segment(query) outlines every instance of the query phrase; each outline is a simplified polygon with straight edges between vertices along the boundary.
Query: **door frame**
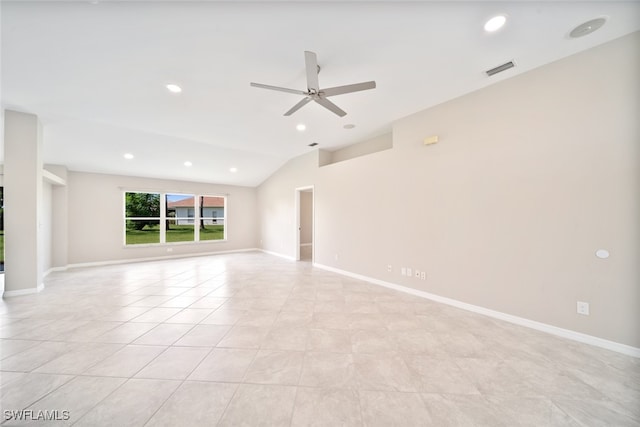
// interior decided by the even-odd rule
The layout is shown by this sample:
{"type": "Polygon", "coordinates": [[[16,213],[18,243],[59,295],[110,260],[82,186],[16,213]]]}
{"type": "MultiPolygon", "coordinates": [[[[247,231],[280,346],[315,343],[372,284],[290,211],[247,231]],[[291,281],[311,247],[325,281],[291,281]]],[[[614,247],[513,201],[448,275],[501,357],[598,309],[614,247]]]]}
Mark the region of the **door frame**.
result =
{"type": "Polygon", "coordinates": [[[312,225],[311,223],[312,240],[311,244],[312,250],[312,263],[315,257],[315,195],[314,184],[309,186],[299,187],[295,188],[295,220],[294,224],[295,228],[294,230],[295,240],[295,260],[300,262],[301,218],[301,192],[311,192],[311,201],[312,205],[311,207],[312,225]]]}

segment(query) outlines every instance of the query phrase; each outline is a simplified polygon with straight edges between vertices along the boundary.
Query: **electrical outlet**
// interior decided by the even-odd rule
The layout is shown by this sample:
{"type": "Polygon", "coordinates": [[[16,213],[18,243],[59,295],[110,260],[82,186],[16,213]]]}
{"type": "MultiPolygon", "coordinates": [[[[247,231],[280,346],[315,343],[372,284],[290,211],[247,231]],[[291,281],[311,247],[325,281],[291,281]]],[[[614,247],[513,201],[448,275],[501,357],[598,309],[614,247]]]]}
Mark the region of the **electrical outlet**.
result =
{"type": "Polygon", "coordinates": [[[406,269],[407,268],[403,267],[401,269],[401,275],[405,276],[406,274],[406,269]]]}
{"type": "Polygon", "coordinates": [[[387,265],[387,270],[388,272],[392,272],[392,265],[387,265]]]}
{"type": "Polygon", "coordinates": [[[588,302],[584,302],[578,301],[577,304],[577,313],[580,314],[585,315],[589,315],[589,304],[588,302]]]}
{"type": "Polygon", "coordinates": [[[407,268],[407,276],[411,277],[413,275],[412,270],[411,268],[407,268]]]}
{"type": "Polygon", "coordinates": [[[421,280],[426,280],[426,272],[422,271],[421,274],[421,280]]]}
{"type": "Polygon", "coordinates": [[[420,278],[420,274],[421,272],[419,270],[415,270],[415,277],[419,279],[420,278]]]}
{"type": "Polygon", "coordinates": [[[335,261],[338,261],[339,260],[339,256],[340,255],[336,254],[334,256],[335,261]]]}

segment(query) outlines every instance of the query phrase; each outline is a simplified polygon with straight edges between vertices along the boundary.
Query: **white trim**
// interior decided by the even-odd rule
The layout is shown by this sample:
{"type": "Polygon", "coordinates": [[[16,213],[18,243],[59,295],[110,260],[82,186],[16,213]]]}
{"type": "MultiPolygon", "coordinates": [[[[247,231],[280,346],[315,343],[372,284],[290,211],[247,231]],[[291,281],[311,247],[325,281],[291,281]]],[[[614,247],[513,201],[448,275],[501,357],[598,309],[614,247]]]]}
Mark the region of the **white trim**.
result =
{"type": "Polygon", "coordinates": [[[295,229],[294,233],[295,239],[294,245],[295,251],[294,260],[298,262],[301,258],[300,244],[301,226],[301,217],[300,213],[301,207],[301,189],[296,188],[295,191],[294,216],[294,223],[295,229]]]}
{"type": "Polygon", "coordinates": [[[3,298],[21,296],[26,295],[35,294],[43,290],[45,285],[41,283],[35,290],[34,288],[24,289],[19,290],[7,291],[5,290],[3,293],[3,298]]]}
{"type": "MultiPolygon", "coordinates": [[[[301,207],[301,193],[310,191],[312,195],[312,243],[306,245],[312,245],[315,240],[315,185],[309,185],[307,186],[299,187],[295,188],[295,211],[294,213],[295,219],[294,223],[295,227],[295,255],[293,259],[298,262],[301,258],[300,247],[305,245],[301,244],[300,240],[301,236],[301,219],[300,215],[301,207]]],[[[312,257],[314,256],[314,252],[312,249],[312,257]]]]}
{"type": "Polygon", "coordinates": [[[43,273],[43,278],[47,277],[48,275],[54,271],[55,271],[53,267],[51,268],[50,268],[43,273]]]}
{"type": "Polygon", "coordinates": [[[256,249],[264,253],[278,257],[286,259],[292,261],[296,261],[295,257],[279,253],[270,251],[263,249],[256,249]]]}
{"type": "MultiPolygon", "coordinates": [[[[159,244],[162,245],[166,244],[166,225],[167,221],[166,212],[166,200],[168,193],[164,192],[159,194],[160,210],[160,216],[158,217],[159,223],[159,244]]],[[[125,195],[125,219],[123,223],[125,230],[125,245],[127,245],[126,240],[126,221],[127,223],[126,214],[126,192],[125,195]]],[[[195,234],[194,237],[195,240],[195,234]]]]}
{"type": "Polygon", "coordinates": [[[228,240],[224,239],[219,239],[217,240],[212,240],[190,241],[166,242],[162,244],[160,243],[153,243],[131,244],[124,244],[121,248],[126,250],[139,248],[160,247],[168,248],[172,246],[197,245],[205,244],[209,244],[228,243],[228,240]]]}
{"type": "Polygon", "coordinates": [[[64,267],[53,267],[49,268],[46,272],[43,273],[43,278],[54,272],[66,271],[69,268],[66,266],[62,266],[64,267]]]}
{"type": "Polygon", "coordinates": [[[66,186],[66,180],[43,168],[42,172],[42,176],[44,180],[51,184],[55,186],[66,186]]]}
{"type": "MultiPolygon", "coordinates": [[[[244,249],[222,251],[198,253],[170,255],[166,256],[138,258],[132,258],[116,260],[69,264],[61,270],[54,270],[57,271],[63,271],[67,269],[101,266],[124,264],[142,262],[185,258],[192,257],[196,257],[216,255],[236,253],[258,251],[262,251],[257,248],[248,248],[244,249]]],[[[56,267],[56,269],[60,269],[62,267],[56,267]]]]}
{"type": "Polygon", "coordinates": [[[466,310],[498,319],[554,335],[613,351],[634,357],[640,358],[640,348],[635,347],[611,341],[597,337],[566,329],[497,311],[474,305],[411,288],[362,275],[316,263],[312,263],[314,267],[357,279],[388,288],[449,305],[466,310]]]}

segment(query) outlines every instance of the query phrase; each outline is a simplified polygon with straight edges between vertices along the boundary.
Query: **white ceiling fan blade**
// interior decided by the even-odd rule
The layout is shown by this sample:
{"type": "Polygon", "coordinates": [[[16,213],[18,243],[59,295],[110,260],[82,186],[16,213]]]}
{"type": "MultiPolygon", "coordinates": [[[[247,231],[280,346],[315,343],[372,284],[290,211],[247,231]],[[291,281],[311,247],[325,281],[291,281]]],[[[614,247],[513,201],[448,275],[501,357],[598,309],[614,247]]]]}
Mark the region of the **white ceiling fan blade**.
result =
{"type": "Polygon", "coordinates": [[[347,113],[341,109],[336,105],[332,102],[324,98],[316,98],[315,101],[324,107],[341,117],[344,117],[347,113]]]}
{"type": "Polygon", "coordinates": [[[250,85],[253,87],[255,87],[267,89],[284,92],[306,96],[308,93],[303,91],[292,89],[274,86],[256,83],[251,82],[250,85]]]}
{"type": "Polygon", "coordinates": [[[289,110],[283,115],[285,116],[289,116],[311,101],[312,98],[308,97],[306,97],[296,104],[289,110]]]}
{"type": "Polygon", "coordinates": [[[341,86],[324,89],[321,90],[321,95],[326,97],[338,95],[348,93],[366,90],[372,89],[376,87],[375,81],[366,82],[360,83],[341,86]]]}
{"type": "Polygon", "coordinates": [[[318,72],[317,55],[313,52],[305,51],[305,66],[306,70],[307,86],[309,90],[313,90],[317,93],[319,91],[318,72]]]}

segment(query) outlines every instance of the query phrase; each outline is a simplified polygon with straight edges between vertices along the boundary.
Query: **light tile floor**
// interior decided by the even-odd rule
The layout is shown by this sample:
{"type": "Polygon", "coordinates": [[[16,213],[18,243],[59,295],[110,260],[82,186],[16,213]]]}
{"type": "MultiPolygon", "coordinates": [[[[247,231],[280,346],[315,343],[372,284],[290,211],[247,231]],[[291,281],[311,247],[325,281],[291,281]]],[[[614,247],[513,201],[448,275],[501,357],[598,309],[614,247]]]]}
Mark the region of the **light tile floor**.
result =
{"type": "MultiPolygon", "coordinates": [[[[55,425],[114,426],[278,425],[467,426],[640,426],[640,360],[531,330],[313,268],[308,262],[296,263],[255,252],[71,270],[47,276],[45,290],[36,295],[5,299],[0,305],[0,406],[5,421],[5,410],[68,411],[70,418],[55,425]]],[[[3,425],[43,425],[42,421],[22,423],[11,420],[3,425]]]]}

